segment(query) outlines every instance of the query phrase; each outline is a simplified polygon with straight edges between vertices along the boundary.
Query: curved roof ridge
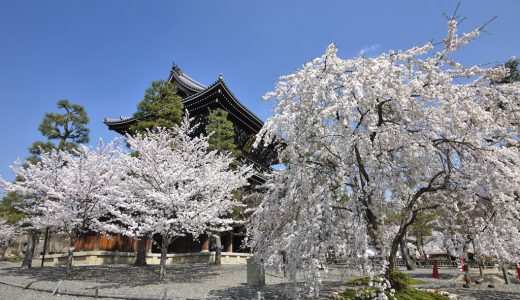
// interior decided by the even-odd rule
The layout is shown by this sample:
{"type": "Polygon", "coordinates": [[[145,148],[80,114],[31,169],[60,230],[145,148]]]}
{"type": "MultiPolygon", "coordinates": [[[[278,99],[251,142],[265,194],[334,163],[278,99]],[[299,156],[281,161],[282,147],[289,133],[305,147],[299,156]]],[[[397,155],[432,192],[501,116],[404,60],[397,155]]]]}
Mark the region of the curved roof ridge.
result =
{"type": "Polygon", "coordinates": [[[260,126],[263,126],[264,122],[243,104],[229,88],[225,82],[221,75],[220,75],[218,79],[206,88],[205,90],[198,93],[190,96],[183,99],[183,103],[187,103],[195,98],[197,98],[207,92],[212,88],[220,83],[221,83],[227,92],[236,102],[240,107],[242,109],[248,113],[255,121],[259,122],[260,126]]]}
{"type": "Polygon", "coordinates": [[[240,105],[242,109],[243,109],[248,113],[257,121],[263,126],[264,122],[244,105],[238,99],[223,80],[222,76],[219,76],[219,78],[217,81],[223,82],[222,83],[224,87],[227,91],[236,101],[238,105],[240,105]]]}
{"type": "Polygon", "coordinates": [[[170,83],[172,78],[173,78],[177,79],[179,83],[195,92],[199,92],[207,88],[206,86],[199,82],[195,80],[182,71],[178,65],[174,64],[173,65],[172,69],[170,73],[170,77],[168,81],[168,83],[170,83]]]}
{"type": "Polygon", "coordinates": [[[196,86],[202,88],[200,89],[205,89],[206,87],[206,86],[191,78],[191,77],[184,73],[183,73],[180,75],[184,78],[182,79],[188,80],[188,81],[196,86]]]}
{"type": "Polygon", "coordinates": [[[118,117],[120,118],[113,118],[105,117],[104,119],[104,123],[115,123],[127,121],[133,119],[134,119],[134,117],[122,116],[118,117]]]}
{"type": "Polygon", "coordinates": [[[220,81],[220,79],[217,80],[209,85],[203,90],[197,93],[184,98],[182,100],[183,103],[186,103],[190,101],[195,98],[200,97],[198,96],[202,95],[207,92],[212,88],[217,85],[220,81]]]}

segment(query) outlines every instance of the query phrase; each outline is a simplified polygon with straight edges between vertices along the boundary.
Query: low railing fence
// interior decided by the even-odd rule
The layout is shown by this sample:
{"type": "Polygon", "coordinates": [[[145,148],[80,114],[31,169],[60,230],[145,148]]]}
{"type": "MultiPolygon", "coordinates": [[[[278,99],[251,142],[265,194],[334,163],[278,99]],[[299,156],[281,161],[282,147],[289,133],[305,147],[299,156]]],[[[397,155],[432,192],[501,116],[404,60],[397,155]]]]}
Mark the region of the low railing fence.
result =
{"type": "MultiPolygon", "coordinates": [[[[490,269],[499,267],[499,263],[495,261],[480,261],[482,262],[476,261],[471,260],[464,263],[469,265],[470,268],[479,268],[479,263],[482,268],[486,268],[490,269]]],[[[437,264],[439,268],[460,268],[463,264],[459,261],[443,260],[437,260],[437,264]]],[[[423,268],[433,268],[435,260],[433,259],[429,259],[425,260],[420,260],[412,261],[416,267],[423,268]]],[[[405,260],[401,259],[396,260],[396,265],[400,267],[405,267],[406,265],[405,260]]],[[[509,266],[513,268],[513,265],[509,266]]]]}
{"type": "MultiPolygon", "coordinates": [[[[479,268],[479,264],[481,264],[481,267],[488,269],[497,268],[500,266],[499,262],[490,260],[486,260],[481,262],[472,260],[465,263],[471,268],[479,268]]],[[[334,257],[335,258],[328,258],[326,262],[330,265],[334,265],[339,266],[350,268],[356,268],[358,264],[350,263],[349,264],[348,260],[334,257]]],[[[437,259],[437,266],[440,268],[461,268],[462,264],[460,261],[454,261],[443,259],[437,259]]],[[[433,268],[435,259],[418,260],[412,261],[416,268],[433,268]]],[[[399,267],[406,267],[405,259],[397,259],[395,264],[399,267]]],[[[506,268],[507,267],[514,269],[516,269],[516,264],[507,264],[506,268]]]]}

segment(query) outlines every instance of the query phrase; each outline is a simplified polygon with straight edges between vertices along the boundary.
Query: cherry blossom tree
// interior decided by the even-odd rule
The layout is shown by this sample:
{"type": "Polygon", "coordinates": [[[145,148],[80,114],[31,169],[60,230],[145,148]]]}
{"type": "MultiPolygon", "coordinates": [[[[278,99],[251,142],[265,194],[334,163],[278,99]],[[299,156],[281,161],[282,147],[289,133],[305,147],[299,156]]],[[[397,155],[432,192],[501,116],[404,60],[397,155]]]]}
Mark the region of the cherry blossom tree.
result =
{"type": "Polygon", "coordinates": [[[208,136],[190,137],[194,128],[190,128],[190,121],[187,116],[179,126],[171,129],[158,128],[145,134],[127,135],[128,146],[138,155],[126,155],[122,157],[128,176],[121,186],[126,193],[128,200],[126,212],[138,216],[135,230],[138,237],[142,233],[161,234],[160,281],[165,279],[165,265],[168,246],[178,237],[190,234],[195,238],[209,230],[228,230],[233,222],[231,218],[225,217],[238,203],[233,196],[233,191],[248,184],[247,180],[252,174],[252,167],[244,165],[233,170],[230,166],[234,158],[229,154],[221,154],[216,151],[208,151],[208,136]]]}
{"type": "MultiPolygon", "coordinates": [[[[297,271],[303,270],[311,292],[316,292],[320,282],[320,269],[329,250],[374,274],[382,274],[392,268],[400,242],[420,212],[443,210],[452,215],[457,214],[466,219],[465,225],[479,232],[476,244],[483,252],[505,258],[518,255],[519,243],[509,242],[508,233],[518,233],[520,160],[518,145],[518,129],[520,113],[519,84],[493,84],[508,75],[508,70],[502,66],[486,68],[479,66],[466,67],[452,58],[452,54],[480,35],[483,28],[479,27],[469,33],[457,34],[457,20],[453,18],[448,21],[448,36],[439,44],[429,43],[403,51],[390,51],[374,58],[361,57],[345,60],[338,57],[335,45],[330,45],[323,56],[314,59],[294,73],[280,78],[275,90],[264,97],[276,101],[275,115],[266,122],[255,143],[269,144],[283,138],[285,147],[278,154],[288,169],[274,174],[266,185],[268,192],[253,216],[249,233],[250,246],[267,265],[279,266],[285,263],[290,277],[295,280],[297,271]],[[400,212],[399,222],[385,223],[386,217],[391,212],[400,212]],[[478,210],[490,212],[479,215],[478,210]]],[[[456,225],[444,223],[445,235],[456,225]]]]}
{"type": "Polygon", "coordinates": [[[123,198],[117,195],[118,189],[114,188],[122,179],[122,169],[118,159],[121,151],[115,142],[106,146],[101,142],[95,150],[81,144],[78,150],[73,152],[57,151],[42,154],[38,163],[23,165],[19,162],[12,168],[19,180],[13,183],[3,182],[3,186],[9,191],[17,192],[33,201],[25,205],[26,215],[30,218],[29,223],[36,228],[42,228],[47,227],[54,228],[68,236],[70,243],[66,273],[69,278],[72,269],[74,245],[77,239],[83,234],[89,231],[104,232],[120,232],[124,234],[129,234],[120,224],[132,224],[132,220],[121,212],[119,200],[123,198]]]}

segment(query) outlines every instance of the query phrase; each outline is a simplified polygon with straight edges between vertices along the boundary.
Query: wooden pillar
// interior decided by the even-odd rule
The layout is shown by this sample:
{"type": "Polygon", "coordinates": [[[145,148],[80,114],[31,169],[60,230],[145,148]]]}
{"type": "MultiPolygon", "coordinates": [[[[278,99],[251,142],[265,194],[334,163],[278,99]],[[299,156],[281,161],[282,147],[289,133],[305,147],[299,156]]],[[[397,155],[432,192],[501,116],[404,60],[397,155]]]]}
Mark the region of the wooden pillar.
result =
{"type": "Polygon", "coordinates": [[[226,241],[225,250],[225,252],[233,252],[233,235],[232,231],[231,231],[227,233],[228,237],[226,241]]]}
{"type": "Polygon", "coordinates": [[[205,235],[202,240],[202,247],[201,252],[209,252],[209,240],[210,240],[208,235],[205,235]]]}
{"type": "Polygon", "coordinates": [[[100,251],[99,250],[100,234],[98,233],[96,233],[94,250],[96,251],[100,251]]]}
{"type": "Polygon", "coordinates": [[[148,239],[147,237],[147,243],[146,245],[147,253],[152,253],[152,242],[153,238],[151,235],[148,239]]]}
{"type": "MultiPolygon", "coordinates": [[[[22,250],[22,246],[24,235],[23,231],[22,233],[20,233],[19,243],[18,244],[17,255],[18,257],[22,257],[23,255],[22,250]]],[[[29,239],[29,235],[27,235],[27,239],[29,239]]]]}

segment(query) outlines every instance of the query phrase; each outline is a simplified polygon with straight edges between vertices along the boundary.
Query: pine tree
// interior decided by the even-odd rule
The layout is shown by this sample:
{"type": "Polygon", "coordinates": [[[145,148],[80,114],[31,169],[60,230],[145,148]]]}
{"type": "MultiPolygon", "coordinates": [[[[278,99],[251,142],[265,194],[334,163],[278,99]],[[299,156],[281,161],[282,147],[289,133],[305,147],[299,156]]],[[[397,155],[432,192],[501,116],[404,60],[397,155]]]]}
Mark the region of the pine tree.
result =
{"type": "Polygon", "coordinates": [[[222,109],[218,108],[211,111],[209,115],[209,122],[206,126],[206,131],[207,135],[212,134],[209,139],[209,150],[216,150],[220,152],[230,152],[235,155],[238,155],[238,151],[234,141],[234,126],[232,122],[228,118],[228,112],[222,109]]]}
{"type": "Polygon", "coordinates": [[[89,121],[87,114],[83,106],[71,103],[66,99],[62,99],[57,102],[57,107],[65,111],[61,113],[46,113],[38,129],[48,140],[47,142],[36,141],[28,150],[34,155],[28,161],[34,161],[40,153],[49,152],[54,149],[58,150],[71,151],[77,149],[78,144],[89,143],[89,129],[85,126],[89,121]]]}
{"type": "MultiPolygon", "coordinates": [[[[86,111],[82,105],[70,103],[68,99],[62,99],[57,102],[57,108],[65,111],[58,113],[54,112],[46,113],[38,129],[48,139],[45,142],[37,141],[28,149],[32,155],[27,159],[27,163],[35,164],[39,161],[42,154],[50,152],[54,150],[73,151],[78,150],[78,144],[89,143],[89,129],[85,126],[89,121],[86,111]]],[[[22,264],[22,268],[31,267],[32,260],[34,253],[34,248],[40,233],[38,229],[31,228],[28,232],[28,242],[22,264]]]]}
{"type": "Polygon", "coordinates": [[[130,134],[141,132],[158,127],[169,128],[176,126],[181,122],[183,115],[183,106],[181,97],[180,97],[174,93],[172,85],[163,80],[153,81],[151,85],[146,91],[143,100],[137,105],[137,111],[134,115],[134,118],[139,119],[138,123],[130,127],[130,134]]]}
{"type": "Polygon", "coordinates": [[[505,63],[504,62],[504,67],[508,68],[510,71],[509,75],[500,80],[499,83],[512,83],[516,81],[520,81],[520,72],[518,66],[519,68],[519,59],[517,58],[512,58],[505,63]]]}
{"type": "Polygon", "coordinates": [[[0,204],[0,218],[5,220],[7,224],[11,225],[15,224],[23,218],[23,213],[16,207],[20,206],[23,201],[23,197],[14,192],[8,192],[3,198],[0,204]]]}
{"type": "MultiPolygon", "coordinates": [[[[211,111],[208,117],[209,121],[205,128],[208,135],[211,135],[208,141],[209,145],[208,150],[212,151],[216,150],[219,152],[227,152],[232,153],[233,156],[238,157],[239,152],[234,141],[234,125],[228,118],[228,112],[222,109],[218,108],[211,111]]],[[[215,264],[220,266],[221,262],[221,239],[220,234],[216,233],[212,235],[214,236],[216,245],[215,264]]],[[[235,189],[234,194],[236,200],[241,200],[241,191],[235,189]]],[[[240,208],[236,207],[231,215],[233,218],[240,214],[240,208]]],[[[233,161],[230,165],[232,169],[237,167],[236,161],[233,161]]]]}

